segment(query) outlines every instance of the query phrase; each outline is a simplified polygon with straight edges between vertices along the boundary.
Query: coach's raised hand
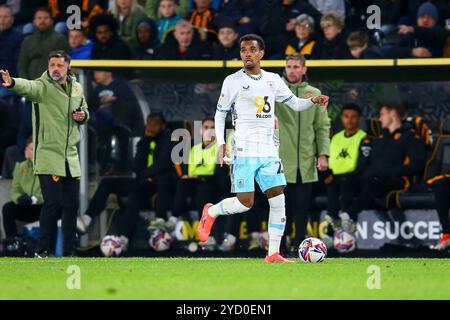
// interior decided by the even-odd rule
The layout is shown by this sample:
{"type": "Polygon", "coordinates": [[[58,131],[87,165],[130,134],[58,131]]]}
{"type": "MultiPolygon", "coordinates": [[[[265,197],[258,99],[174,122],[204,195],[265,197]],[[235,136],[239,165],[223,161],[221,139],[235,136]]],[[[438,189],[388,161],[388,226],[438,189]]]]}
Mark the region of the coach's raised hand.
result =
{"type": "Polygon", "coordinates": [[[2,77],[3,82],[2,85],[4,87],[10,87],[12,84],[12,79],[10,75],[8,70],[0,70],[0,73],[2,77]]]}
{"type": "Polygon", "coordinates": [[[321,95],[311,98],[311,100],[314,104],[318,104],[326,108],[328,105],[329,101],[329,97],[324,95],[321,95]]]}

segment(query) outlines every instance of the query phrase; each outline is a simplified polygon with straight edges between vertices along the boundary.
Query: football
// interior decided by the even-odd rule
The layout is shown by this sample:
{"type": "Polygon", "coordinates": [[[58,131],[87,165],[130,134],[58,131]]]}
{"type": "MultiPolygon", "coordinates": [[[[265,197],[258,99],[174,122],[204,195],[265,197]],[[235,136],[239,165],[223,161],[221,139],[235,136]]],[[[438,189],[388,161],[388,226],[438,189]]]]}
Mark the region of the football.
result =
{"type": "Polygon", "coordinates": [[[172,241],[172,238],[169,233],[160,229],[155,229],[152,233],[149,239],[149,246],[154,250],[158,252],[165,251],[169,249],[172,241]]]}
{"type": "Polygon", "coordinates": [[[317,238],[310,237],[302,241],[299,247],[298,251],[300,260],[304,262],[311,263],[315,263],[324,261],[326,257],[327,253],[327,248],[323,241],[317,238]]]}
{"type": "Polygon", "coordinates": [[[121,239],[117,236],[113,235],[106,235],[102,240],[101,245],[100,243],[100,248],[104,256],[109,257],[115,257],[120,256],[123,251],[125,246],[121,239]]]}
{"type": "Polygon", "coordinates": [[[341,253],[347,253],[352,251],[355,250],[356,246],[356,240],[354,236],[350,233],[340,230],[339,230],[335,233],[334,238],[334,246],[337,251],[341,253]]]}

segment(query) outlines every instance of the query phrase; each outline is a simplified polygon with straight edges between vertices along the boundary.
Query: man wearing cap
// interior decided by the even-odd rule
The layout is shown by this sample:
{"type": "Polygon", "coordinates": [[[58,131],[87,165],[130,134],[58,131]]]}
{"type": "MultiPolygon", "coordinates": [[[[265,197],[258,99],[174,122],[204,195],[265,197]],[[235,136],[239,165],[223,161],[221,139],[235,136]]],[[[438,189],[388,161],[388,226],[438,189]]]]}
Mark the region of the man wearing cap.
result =
{"type": "Polygon", "coordinates": [[[12,90],[33,102],[33,141],[34,149],[33,166],[34,174],[38,175],[42,191],[44,202],[40,217],[40,237],[36,253],[36,257],[42,258],[52,256],[57,230],[57,222],[62,212],[62,229],[64,237],[63,256],[73,256],[76,244],[76,222],[79,203],[79,182],[81,174],[77,145],[80,140],[79,126],[85,123],[89,116],[87,105],[81,86],[70,72],[70,57],[65,51],[54,51],[49,54],[48,61],[48,69],[37,80],[28,80],[20,78],[11,78],[8,70],[0,70],[3,82],[2,86],[12,90]]]}
{"type": "Polygon", "coordinates": [[[415,57],[419,58],[442,57],[442,51],[446,40],[450,33],[442,27],[437,25],[439,18],[438,10],[435,5],[429,2],[425,2],[419,8],[417,14],[417,25],[415,26],[400,25],[398,32],[402,36],[397,47],[392,49],[391,53],[394,58],[410,58],[415,57]]]}

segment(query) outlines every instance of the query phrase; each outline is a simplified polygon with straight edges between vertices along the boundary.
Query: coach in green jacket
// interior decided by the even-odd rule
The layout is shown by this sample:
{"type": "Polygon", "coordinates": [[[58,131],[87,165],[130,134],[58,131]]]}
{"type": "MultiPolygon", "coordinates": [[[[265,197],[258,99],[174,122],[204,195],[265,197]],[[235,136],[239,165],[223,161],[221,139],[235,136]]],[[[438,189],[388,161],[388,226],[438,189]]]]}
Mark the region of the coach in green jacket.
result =
{"type": "MultiPolygon", "coordinates": [[[[286,190],[286,207],[287,221],[286,235],[291,234],[292,218],[295,224],[296,234],[293,245],[295,249],[305,237],[312,192],[312,183],[318,181],[317,169],[324,172],[328,167],[328,161],[330,140],[329,136],[330,124],[326,108],[311,108],[305,111],[298,113],[283,105],[277,105],[276,111],[279,127],[280,146],[279,153],[283,163],[284,171],[288,184],[286,190]]],[[[288,86],[297,97],[306,98],[321,95],[320,90],[311,86],[303,80],[306,71],[305,58],[297,53],[286,57],[285,81],[288,86]]]]}
{"type": "Polygon", "coordinates": [[[76,220],[78,208],[79,188],[79,182],[81,173],[77,145],[80,139],[79,126],[87,121],[89,116],[86,101],[83,95],[82,87],[70,73],[70,57],[65,51],[55,51],[50,53],[48,60],[48,69],[38,80],[27,80],[19,78],[11,78],[8,71],[1,70],[3,86],[9,88],[33,102],[33,132],[34,154],[33,165],[34,173],[39,176],[44,202],[40,218],[40,237],[36,257],[46,257],[51,255],[56,232],[57,221],[62,211],[62,226],[64,238],[63,255],[74,255],[76,240],[76,220]]]}

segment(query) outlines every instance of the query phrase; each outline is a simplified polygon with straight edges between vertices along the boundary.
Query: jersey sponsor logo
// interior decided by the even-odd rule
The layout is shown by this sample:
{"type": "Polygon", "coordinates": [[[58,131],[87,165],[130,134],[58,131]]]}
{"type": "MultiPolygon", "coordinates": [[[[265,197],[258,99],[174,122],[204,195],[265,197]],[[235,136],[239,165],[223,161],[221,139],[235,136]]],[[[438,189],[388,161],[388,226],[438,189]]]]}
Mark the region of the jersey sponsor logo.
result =
{"type": "Polygon", "coordinates": [[[270,118],[273,116],[269,114],[271,110],[271,106],[269,101],[268,100],[268,96],[261,97],[263,96],[256,96],[254,100],[254,104],[257,109],[256,113],[257,111],[256,117],[259,118],[270,118]]]}
{"type": "Polygon", "coordinates": [[[339,154],[337,158],[351,158],[350,154],[349,153],[347,148],[343,148],[339,154]]]}

